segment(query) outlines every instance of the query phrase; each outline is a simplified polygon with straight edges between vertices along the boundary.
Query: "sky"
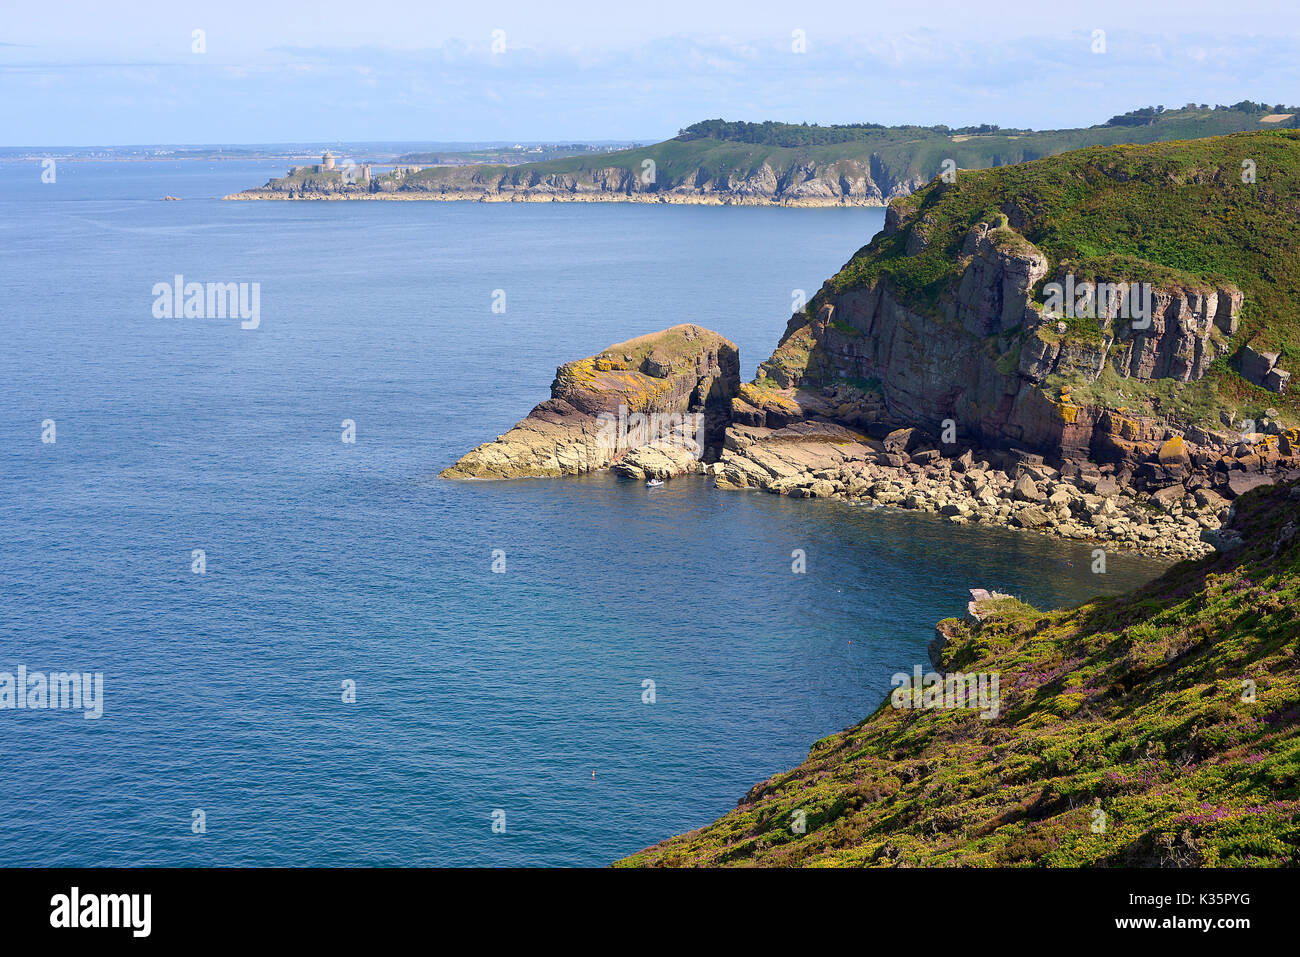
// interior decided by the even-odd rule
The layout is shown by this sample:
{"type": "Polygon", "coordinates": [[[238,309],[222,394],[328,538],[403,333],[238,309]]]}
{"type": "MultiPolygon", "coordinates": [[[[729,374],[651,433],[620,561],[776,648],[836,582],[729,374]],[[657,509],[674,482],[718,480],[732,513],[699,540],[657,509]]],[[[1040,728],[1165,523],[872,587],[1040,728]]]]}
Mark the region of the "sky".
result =
{"type": "Polygon", "coordinates": [[[342,0],[191,3],[180,0],[9,1],[0,6],[0,147],[363,141],[658,141],[699,120],[710,118],[830,123],[869,122],[1052,128],[1090,125],[1143,105],[1299,101],[1300,3],[1256,0],[1095,0],[1091,3],[923,0],[913,4],[828,0],[806,5],[762,0],[647,0],[466,3],[342,0]]]}

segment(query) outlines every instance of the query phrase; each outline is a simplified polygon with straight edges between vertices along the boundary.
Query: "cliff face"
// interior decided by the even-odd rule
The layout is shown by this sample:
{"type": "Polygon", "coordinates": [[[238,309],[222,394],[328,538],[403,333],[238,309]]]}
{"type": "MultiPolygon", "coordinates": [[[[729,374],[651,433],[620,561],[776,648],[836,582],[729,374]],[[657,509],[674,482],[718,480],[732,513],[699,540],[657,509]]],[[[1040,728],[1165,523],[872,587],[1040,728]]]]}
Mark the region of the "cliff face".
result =
{"type": "Polygon", "coordinates": [[[922,126],[827,128],[768,123],[756,125],[706,121],[663,143],[606,153],[586,154],[512,166],[499,165],[400,167],[356,185],[328,175],[295,173],[227,199],[339,199],[474,200],[488,202],[629,202],[812,206],[878,206],[916,190],[947,168],[981,169],[1025,162],[1094,144],[1148,142],[1201,137],[1264,126],[1262,112],[1233,109],[1187,109],[1152,115],[1139,123],[1044,131],[983,129],[961,131],[922,126]]]}
{"type": "Polygon", "coordinates": [[[640,165],[596,167],[571,171],[549,171],[529,165],[518,167],[476,166],[415,169],[401,168],[362,183],[349,183],[338,177],[301,175],[272,179],[263,187],[226,197],[232,199],[387,199],[468,200],[490,202],[607,202],[616,201],[716,205],[882,206],[891,198],[908,194],[925,182],[920,176],[896,177],[875,158],[822,161],[807,159],[775,167],[766,161],[751,169],[720,170],[704,166],[687,166],[677,163],[656,171],[651,179],[640,165]]]}
{"type": "Polygon", "coordinates": [[[803,765],[756,785],[720,820],[632,855],[621,866],[1294,866],[1300,859],[1300,537],[1297,528],[1300,486],[1261,488],[1237,502],[1224,536],[1234,547],[1199,561],[1183,563],[1135,593],[1062,611],[1039,611],[1013,599],[974,589],[966,618],[941,621],[931,663],[916,661],[925,686],[916,688],[912,672],[895,676],[895,689],[868,718],[813,745],[803,765]]]}
{"type": "MultiPolygon", "coordinates": [[[[1015,445],[1057,457],[1086,457],[1092,451],[1099,410],[1054,398],[1041,385],[1053,374],[1077,383],[1071,389],[1096,383],[1109,366],[1118,377],[1145,383],[1162,377],[1184,383],[1201,379],[1217,357],[1230,353],[1243,295],[1234,286],[1208,292],[1176,287],[1152,288],[1150,321],[1139,330],[1132,319],[1101,319],[1095,338],[1068,338],[1064,324],[1051,321],[1033,299],[1033,289],[1049,273],[1047,256],[1009,227],[983,222],[970,230],[956,262],[960,281],[935,311],[907,305],[885,279],[841,293],[826,291],[813,318],[788,330],[782,345],[803,334],[804,365],[769,363],[762,369],[786,386],[826,385],[847,377],[877,381],[891,424],[919,426],[938,434],[949,419],[965,438],[995,446],[1015,445]]],[[[885,234],[900,227],[898,217],[892,217],[885,234]]]]}
{"type": "MultiPolygon", "coordinates": [[[[1237,470],[1282,474],[1300,467],[1286,421],[1297,416],[1283,363],[1300,351],[1296,314],[1300,276],[1274,263],[1300,261],[1300,235],[1276,229],[1278,208],[1300,207],[1300,140],[1293,134],[1243,134],[1199,143],[1087,151],[1003,170],[960,173],[955,183],[937,182],[888,208],[885,229],[792,318],[774,355],[760,366],[758,381],[779,426],[788,421],[771,395],[804,405],[808,394],[856,382],[864,396],[835,408],[829,417],[846,425],[925,429],[955,449],[970,445],[1038,453],[1060,468],[1105,463],[1155,489],[1199,475],[1224,488],[1237,470]],[[1272,151],[1278,170],[1267,192],[1244,192],[1232,169],[1240,151],[1272,151]],[[1278,256],[1268,255],[1251,232],[1274,232],[1278,256]],[[1221,219],[1233,237],[1205,233],[1203,219],[1221,219]],[[1197,274],[1179,268],[1182,261],[1203,261],[1197,274]]],[[[737,410],[747,424],[770,425],[745,396],[737,410]]]]}
{"type": "Polygon", "coordinates": [[[638,168],[613,166],[580,171],[544,173],[534,169],[451,171],[411,178],[405,184],[381,184],[381,188],[413,193],[452,194],[462,197],[532,201],[616,198],[655,202],[699,202],[704,203],[812,205],[884,205],[890,198],[907,194],[922,184],[920,177],[898,180],[877,163],[852,159],[824,162],[805,160],[775,168],[767,161],[750,170],[714,170],[701,166],[680,170],[656,171],[652,182],[638,168]],[[872,177],[872,166],[881,182],[872,177]]]}
{"type": "Polygon", "coordinates": [[[737,393],[739,382],[739,355],[734,343],[704,328],[687,324],[611,346],[602,353],[560,366],[551,387],[551,398],[535,407],[525,419],[494,441],[478,446],[440,474],[449,478],[493,478],[544,477],[591,472],[627,462],[627,474],[665,476],[698,469],[711,448],[715,453],[727,421],[730,399],[737,393]]]}

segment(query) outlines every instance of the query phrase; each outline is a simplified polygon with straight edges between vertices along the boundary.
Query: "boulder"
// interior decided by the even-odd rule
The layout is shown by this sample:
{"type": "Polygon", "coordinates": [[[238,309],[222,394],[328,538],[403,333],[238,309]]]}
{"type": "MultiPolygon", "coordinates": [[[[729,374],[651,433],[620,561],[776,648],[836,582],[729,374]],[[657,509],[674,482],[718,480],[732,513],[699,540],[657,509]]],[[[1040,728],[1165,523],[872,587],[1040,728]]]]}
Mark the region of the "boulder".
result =
{"type": "Polygon", "coordinates": [[[1196,491],[1194,498],[1198,506],[1216,511],[1226,506],[1227,501],[1224,497],[1212,490],[1203,488],[1196,491]]]}
{"type": "Polygon", "coordinates": [[[1241,471],[1234,471],[1229,473],[1225,487],[1233,498],[1238,497],[1253,489],[1263,485],[1272,484],[1273,478],[1264,474],[1241,471]]]}
{"type": "Polygon", "coordinates": [[[1023,528],[1036,528],[1048,524],[1051,520],[1051,516],[1041,506],[1031,505],[1017,511],[1011,515],[1010,522],[1013,526],[1023,528]]]}
{"type": "Polygon", "coordinates": [[[1190,459],[1184,439],[1180,436],[1175,435],[1166,440],[1160,448],[1157,454],[1158,460],[1162,466],[1181,466],[1186,467],[1190,465],[1190,459]]]}
{"type": "Polygon", "coordinates": [[[883,446],[886,452],[897,454],[909,454],[922,449],[932,449],[938,444],[932,436],[918,428],[910,427],[897,429],[889,433],[883,440],[883,446]]]}
{"type": "Polygon", "coordinates": [[[1011,495],[1016,501],[1035,502],[1043,501],[1046,497],[1029,475],[1023,473],[1016,481],[1011,495]]]}
{"type": "Polygon", "coordinates": [[[1266,377],[1276,364],[1280,354],[1274,352],[1267,352],[1248,345],[1242,347],[1240,362],[1240,370],[1243,377],[1258,385],[1262,385],[1266,377]]]}
{"type": "Polygon", "coordinates": [[[642,370],[646,375],[656,378],[666,378],[672,374],[672,359],[659,350],[655,350],[645,357],[642,364],[642,370]]]}
{"type": "Polygon", "coordinates": [[[1184,488],[1180,485],[1175,485],[1160,489],[1153,493],[1151,497],[1154,502],[1167,509],[1174,504],[1182,501],[1185,494],[1184,488]]]}

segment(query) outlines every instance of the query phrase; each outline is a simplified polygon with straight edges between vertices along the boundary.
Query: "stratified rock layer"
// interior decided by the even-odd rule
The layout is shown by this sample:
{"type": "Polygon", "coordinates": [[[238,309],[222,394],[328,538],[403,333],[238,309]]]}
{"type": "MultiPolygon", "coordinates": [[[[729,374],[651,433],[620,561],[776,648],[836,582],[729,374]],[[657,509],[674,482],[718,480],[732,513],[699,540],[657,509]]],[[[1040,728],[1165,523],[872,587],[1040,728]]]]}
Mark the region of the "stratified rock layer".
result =
{"type": "Polygon", "coordinates": [[[739,390],[739,361],[737,347],[724,337],[696,325],[686,324],[613,345],[599,354],[560,366],[551,387],[551,398],[535,407],[525,419],[494,441],[480,445],[441,473],[447,478],[486,478],[549,477],[583,473],[611,467],[633,451],[640,452],[639,464],[632,465],[627,474],[663,477],[695,469],[710,447],[719,445],[728,419],[730,402],[739,390]]]}
{"type": "MultiPolygon", "coordinates": [[[[824,290],[815,316],[795,314],[775,355],[759,371],[785,389],[805,383],[820,385],[848,378],[877,382],[888,422],[940,431],[946,419],[960,424],[963,435],[990,445],[1020,445],[1049,455],[1065,449],[1086,458],[1098,422],[1095,414],[1045,392],[1040,383],[1052,373],[1092,384],[1109,364],[1117,375],[1143,382],[1165,377],[1185,383],[1202,377],[1216,358],[1228,352],[1242,304],[1242,292],[1232,287],[1211,291],[1171,287],[1152,289],[1149,326],[1117,317],[1099,320],[1100,331],[1091,340],[1066,337],[1063,326],[1046,317],[1031,292],[1048,274],[1047,256],[1006,224],[984,223],[972,228],[959,255],[960,282],[952,295],[942,298],[937,309],[924,309],[899,300],[887,279],[841,293],[824,290]]],[[[900,218],[892,214],[885,230],[899,230],[900,218]]]]}

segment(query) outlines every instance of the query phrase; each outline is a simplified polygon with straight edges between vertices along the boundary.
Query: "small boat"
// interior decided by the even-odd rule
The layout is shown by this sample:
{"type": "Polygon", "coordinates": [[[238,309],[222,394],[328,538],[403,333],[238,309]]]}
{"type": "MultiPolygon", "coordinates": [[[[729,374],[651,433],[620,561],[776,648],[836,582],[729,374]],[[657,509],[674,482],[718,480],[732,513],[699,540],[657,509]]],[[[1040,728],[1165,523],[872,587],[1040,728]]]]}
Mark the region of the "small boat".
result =
{"type": "Polygon", "coordinates": [[[648,488],[656,488],[664,486],[664,481],[656,478],[651,478],[646,481],[645,486],[648,488]]]}

